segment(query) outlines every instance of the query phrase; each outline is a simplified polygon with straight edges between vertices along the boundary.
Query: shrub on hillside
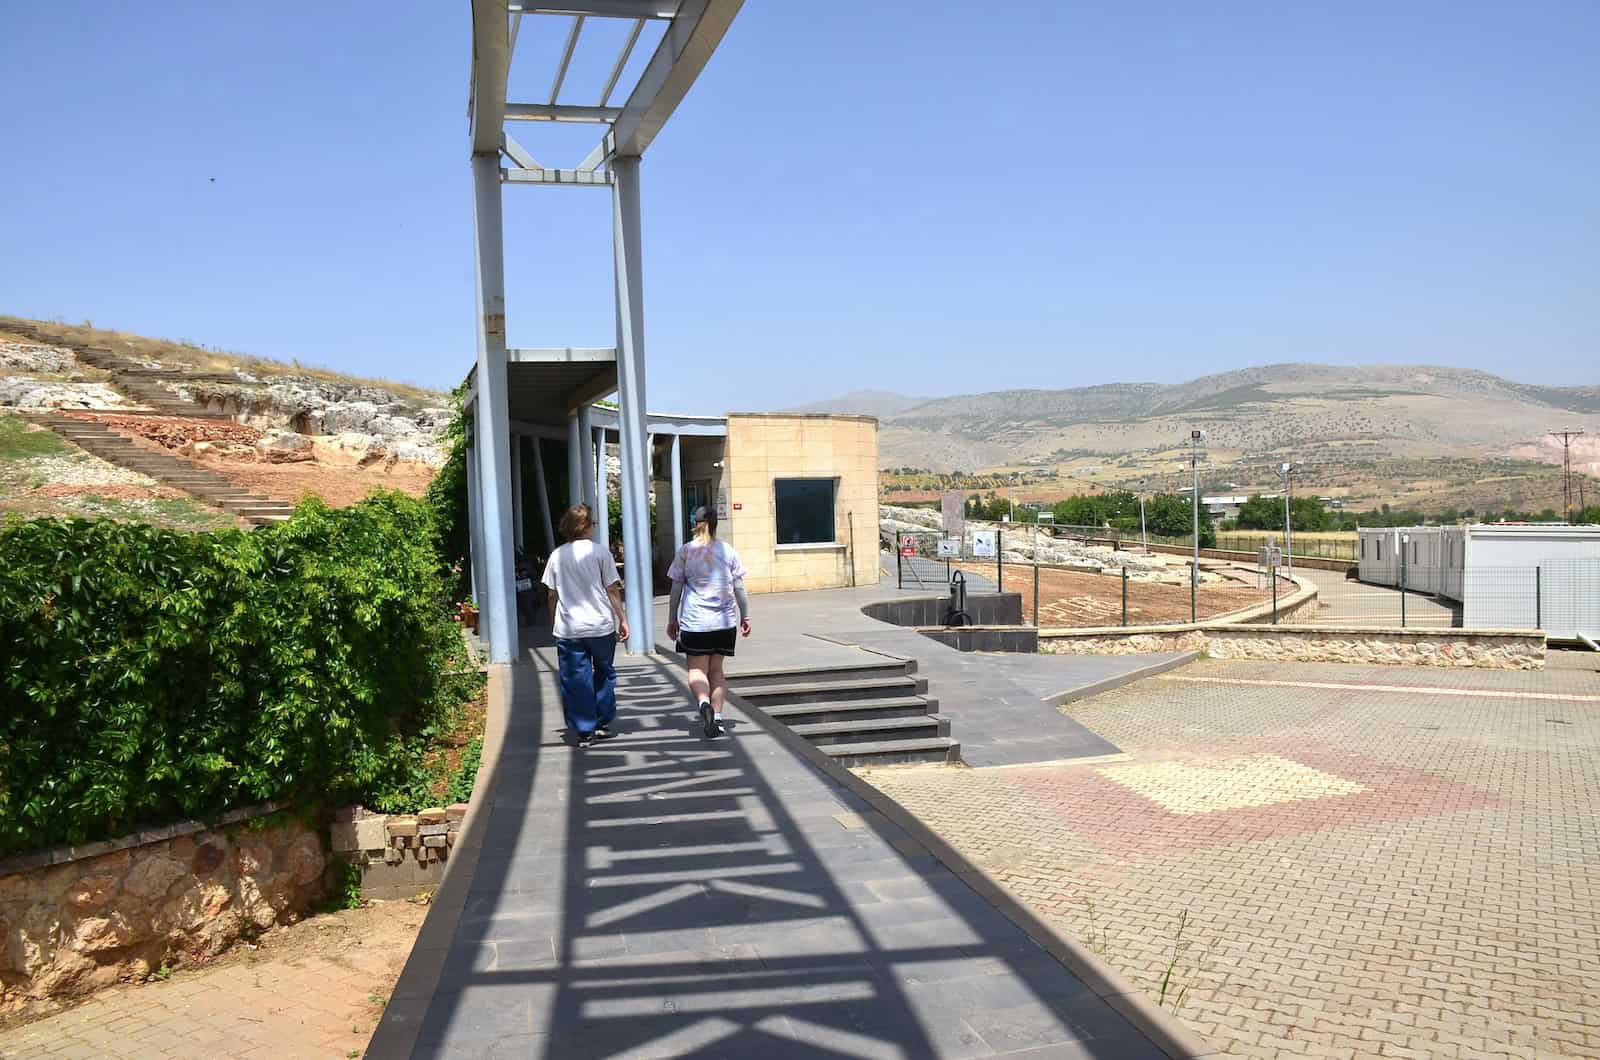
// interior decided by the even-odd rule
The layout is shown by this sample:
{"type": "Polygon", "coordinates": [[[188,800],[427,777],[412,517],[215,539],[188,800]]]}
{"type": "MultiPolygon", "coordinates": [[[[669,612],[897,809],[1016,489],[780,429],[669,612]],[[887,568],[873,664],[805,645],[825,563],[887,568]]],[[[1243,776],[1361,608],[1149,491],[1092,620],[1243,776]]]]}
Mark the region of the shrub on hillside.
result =
{"type": "Polygon", "coordinates": [[[471,693],[460,637],[446,613],[446,575],[436,553],[433,516],[425,504],[398,493],[379,493],[353,508],[334,510],[314,499],[303,502],[289,522],[265,529],[195,534],[106,521],[60,520],[10,521],[0,531],[0,773],[0,853],[113,836],[145,823],[208,814],[264,800],[330,800],[391,788],[415,759],[418,737],[471,693]]]}

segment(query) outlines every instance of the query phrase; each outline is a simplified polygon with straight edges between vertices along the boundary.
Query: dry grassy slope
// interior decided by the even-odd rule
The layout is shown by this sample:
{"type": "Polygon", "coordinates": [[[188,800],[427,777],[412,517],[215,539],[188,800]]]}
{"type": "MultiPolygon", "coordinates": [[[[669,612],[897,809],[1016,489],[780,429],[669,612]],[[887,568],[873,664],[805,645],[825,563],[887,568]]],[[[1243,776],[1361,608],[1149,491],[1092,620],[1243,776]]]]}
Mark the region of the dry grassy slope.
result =
{"type": "MultiPolygon", "coordinates": [[[[1077,458],[1109,460],[1130,455],[1159,458],[1197,426],[1207,429],[1212,452],[1231,451],[1239,456],[1302,452],[1342,441],[1364,442],[1374,455],[1404,458],[1501,455],[1534,440],[1556,423],[1600,417],[1600,386],[1548,387],[1517,383],[1478,371],[1422,366],[1372,366],[1274,365],[1219,374],[1176,385],[1122,384],[1052,391],[1010,391],[937,399],[883,416],[882,463],[886,466],[923,466],[941,470],[969,470],[1006,464],[1062,464],[1077,458]]],[[[1521,447],[1517,455],[1544,455],[1521,447]]]]}
{"type": "Polygon", "coordinates": [[[392,391],[398,399],[422,406],[443,406],[448,404],[447,395],[441,392],[391,380],[361,378],[296,361],[283,362],[246,354],[195,345],[185,341],[153,338],[120,331],[96,328],[88,324],[78,325],[0,315],[0,337],[29,342],[20,336],[7,334],[6,323],[21,321],[38,330],[52,341],[71,346],[86,345],[103,346],[127,357],[177,366],[187,366],[201,372],[228,372],[237,366],[262,379],[278,376],[297,376],[337,383],[379,386],[392,391]]]}

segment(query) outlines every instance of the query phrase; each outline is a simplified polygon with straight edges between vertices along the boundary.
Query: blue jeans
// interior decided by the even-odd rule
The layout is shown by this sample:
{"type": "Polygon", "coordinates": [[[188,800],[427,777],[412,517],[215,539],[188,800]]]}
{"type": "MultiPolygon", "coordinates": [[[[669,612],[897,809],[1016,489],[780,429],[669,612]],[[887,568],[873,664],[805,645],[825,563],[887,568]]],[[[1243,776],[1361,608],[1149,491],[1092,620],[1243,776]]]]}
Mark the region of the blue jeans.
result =
{"type": "Polygon", "coordinates": [[[569,733],[590,734],[599,726],[611,726],[616,713],[614,653],[617,647],[614,634],[600,637],[556,639],[563,709],[569,733]]]}

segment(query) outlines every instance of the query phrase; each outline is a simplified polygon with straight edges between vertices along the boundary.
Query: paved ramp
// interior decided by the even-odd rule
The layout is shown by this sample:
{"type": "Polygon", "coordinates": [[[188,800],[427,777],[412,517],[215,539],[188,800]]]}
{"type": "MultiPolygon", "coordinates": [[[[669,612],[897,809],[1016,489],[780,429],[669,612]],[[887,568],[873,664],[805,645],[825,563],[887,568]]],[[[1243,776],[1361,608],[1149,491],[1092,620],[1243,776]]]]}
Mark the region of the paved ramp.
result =
{"type": "Polygon", "coordinates": [[[679,670],[660,660],[623,661],[618,738],[581,754],[564,745],[550,649],[541,649],[493,683],[491,717],[484,776],[447,877],[367,1054],[372,1057],[619,1057],[982,1056],[991,1055],[1145,1057],[1164,1055],[1124,1012],[1129,1003],[1072,973],[905,831],[733,708],[731,736],[708,744],[695,733],[679,670]]]}

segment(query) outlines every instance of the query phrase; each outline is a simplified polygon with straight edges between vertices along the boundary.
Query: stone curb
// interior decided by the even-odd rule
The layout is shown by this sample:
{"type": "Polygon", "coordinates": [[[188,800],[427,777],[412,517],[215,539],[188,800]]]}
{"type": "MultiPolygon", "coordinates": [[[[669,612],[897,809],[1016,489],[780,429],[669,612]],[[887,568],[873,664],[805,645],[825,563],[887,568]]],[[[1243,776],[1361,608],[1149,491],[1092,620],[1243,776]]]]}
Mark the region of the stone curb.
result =
{"type": "Polygon", "coordinates": [[[1184,666],[1200,657],[1198,651],[1184,651],[1175,658],[1147,665],[1135,670],[1045,696],[1043,701],[1058,707],[1116,689],[1125,685],[1184,666]]]}
{"type": "Polygon", "coordinates": [[[1223,1055],[1167,1012],[1085,946],[1049,924],[897,802],[834,761],[802,737],[729,691],[726,697],[782,745],[847,790],[861,798],[930,853],[964,883],[1019,928],[1123,1016],[1155,1046],[1174,1060],[1223,1055]]]}
{"type": "Polygon", "coordinates": [[[500,767],[500,757],[509,721],[514,664],[489,664],[487,670],[485,732],[477,777],[449,859],[443,862],[443,874],[419,933],[365,1053],[366,1057],[411,1057],[420,1033],[422,1017],[439,984],[452,940],[456,933],[479,862],[489,813],[489,795],[500,767]]]}

